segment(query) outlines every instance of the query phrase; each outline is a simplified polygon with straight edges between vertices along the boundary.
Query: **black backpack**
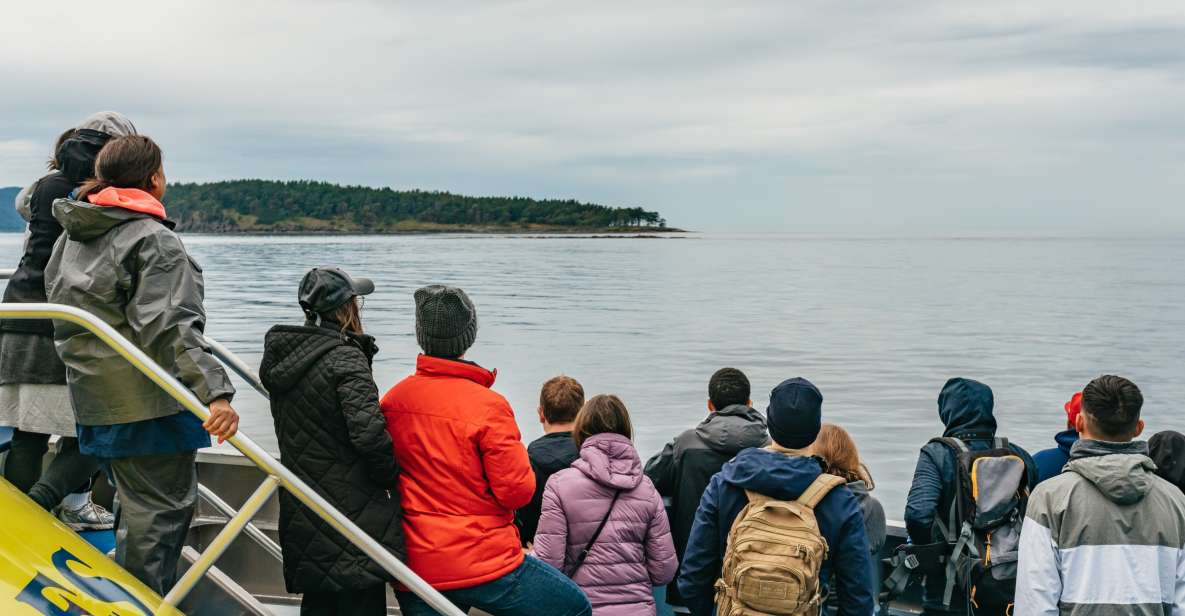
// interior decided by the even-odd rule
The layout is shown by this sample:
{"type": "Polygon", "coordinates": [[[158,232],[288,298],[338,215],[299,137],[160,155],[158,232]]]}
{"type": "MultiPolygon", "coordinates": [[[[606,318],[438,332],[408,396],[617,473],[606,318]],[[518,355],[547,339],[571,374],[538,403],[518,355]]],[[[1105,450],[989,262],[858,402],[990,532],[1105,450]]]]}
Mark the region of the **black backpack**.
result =
{"type": "Polygon", "coordinates": [[[942,604],[950,609],[954,587],[959,586],[967,599],[969,615],[982,608],[986,613],[1006,613],[1014,601],[1019,540],[1029,494],[1028,475],[1025,461],[1010,448],[1007,438],[994,437],[991,449],[973,451],[959,438],[944,437],[930,440],[951,449],[956,463],[955,494],[945,522],[939,516],[934,523],[940,541],[926,545],[902,545],[887,563],[895,568],[885,584],[890,596],[899,593],[913,580],[923,575],[944,575],[947,581],[942,604]]]}

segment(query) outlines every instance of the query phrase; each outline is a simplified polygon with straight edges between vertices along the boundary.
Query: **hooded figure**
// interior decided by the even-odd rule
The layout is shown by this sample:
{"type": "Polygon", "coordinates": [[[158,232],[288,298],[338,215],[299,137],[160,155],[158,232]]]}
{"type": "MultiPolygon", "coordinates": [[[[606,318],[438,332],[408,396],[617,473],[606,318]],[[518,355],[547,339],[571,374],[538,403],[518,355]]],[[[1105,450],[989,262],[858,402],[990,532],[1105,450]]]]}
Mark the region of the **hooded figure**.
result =
{"type": "MultiPolygon", "coordinates": [[[[670,498],[669,516],[677,554],[682,561],[700,500],[712,477],[730,460],[744,449],[766,446],[769,442],[764,414],[743,404],[734,404],[712,412],[696,426],[683,432],[646,463],[645,471],[662,496],[670,498]]],[[[667,602],[676,605],[684,604],[673,581],[667,588],[667,602]]]]}
{"type": "MultiPolygon", "coordinates": [[[[944,524],[956,495],[957,461],[951,449],[940,443],[930,442],[921,449],[906,505],[905,520],[910,541],[917,546],[956,539],[936,533],[935,522],[942,519],[944,524]]],[[[944,386],[938,398],[939,416],[944,426],[943,436],[961,439],[971,450],[992,449],[997,426],[993,413],[994,401],[992,391],[987,385],[971,379],[952,378],[944,386]]],[[[927,613],[940,614],[946,613],[963,614],[963,610],[943,608],[943,597],[946,584],[945,577],[929,576],[925,579],[924,604],[927,613]]],[[[1019,446],[1010,443],[1010,448],[1025,461],[1030,486],[1036,481],[1036,468],[1029,454],[1019,446]]],[[[958,606],[966,604],[966,598],[957,586],[949,605],[958,606]]]]}
{"type": "Polygon", "coordinates": [[[1150,456],[1156,467],[1156,474],[1174,485],[1185,493],[1185,435],[1175,431],[1163,431],[1152,436],[1148,443],[1150,456]]]}
{"type": "MultiPolygon", "coordinates": [[[[5,468],[5,477],[45,509],[54,509],[69,495],[58,517],[77,530],[110,528],[115,518],[91,502],[85,487],[98,470],[98,461],[79,453],[75,419],[66,385],[66,368],[54,347],[54,323],[49,320],[0,320],[0,425],[16,428],[5,468]],[[62,435],[57,456],[44,474],[41,465],[51,435],[62,435]]],[[[53,157],[55,169],[18,194],[16,206],[28,223],[22,257],[3,294],[4,303],[38,303],[47,301],[45,272],[55,245],[64,229],[53,214],[53,201],[67,197],[94,174],[95,158],[109,139],[136,133],[133,124],[119,113],[105,112],[89,117],[59,143],[53,157]]]]}
{"type": "Polygon", "coordinates": [[[591,436],[582,444],[579,459],[569,468],[558,472],[548,481],[535,542],[536,555],[545,562],[569,574],[588,596],[595,616],[642,616],[657,613],[651,587],[666,584],[674,578],[678,565],[662,500],[649,479],[643,474],[640,458],[629,439],[621,434],[604,433],[591,436]],[[603,519],[607,521],[582,566],[573,573],[572,566],[603,519]],[[620,494],[606,519],[605,513],[618,490],[620,494]]]}

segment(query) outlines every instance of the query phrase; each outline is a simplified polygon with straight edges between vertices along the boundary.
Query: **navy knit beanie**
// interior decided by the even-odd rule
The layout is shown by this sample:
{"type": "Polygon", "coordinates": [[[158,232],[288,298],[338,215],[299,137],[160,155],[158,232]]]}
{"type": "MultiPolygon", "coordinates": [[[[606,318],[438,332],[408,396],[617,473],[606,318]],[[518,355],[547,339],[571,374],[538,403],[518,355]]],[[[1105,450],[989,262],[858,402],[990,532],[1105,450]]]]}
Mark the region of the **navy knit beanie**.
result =
{"type": "Polygon", "coordinates": [[[454,359],[462,356],[475,341],[477,330],[477,319],[476,308],[464,291],[458,288],[441,285],[430,285],[417,290],[414,295],[416,307],[416,339],[426,355],[454,359]]]}
{"type": "Polygon", "coordinates": [[[819,390],[808,380],[798,377],[784,381],[772,390],[766,414],[769,434],[776,444],[789,449],[802,449],[810,445],[816,440],[821,428],[821,408],[823,397],[819,390]]]}

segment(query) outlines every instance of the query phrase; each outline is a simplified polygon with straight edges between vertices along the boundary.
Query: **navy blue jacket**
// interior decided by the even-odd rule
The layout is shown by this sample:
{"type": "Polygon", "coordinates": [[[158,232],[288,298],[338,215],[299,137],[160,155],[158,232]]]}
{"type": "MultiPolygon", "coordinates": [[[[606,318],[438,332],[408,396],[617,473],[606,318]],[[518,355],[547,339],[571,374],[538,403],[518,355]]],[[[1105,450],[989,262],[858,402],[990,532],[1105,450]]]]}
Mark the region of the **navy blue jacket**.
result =
{"type": "MultiPolygon", "coordinates": [[[[934,521],[939,518],[946,525],[952,503],[956,495],[957,461],[952,450],[941,443],[928,443],[921,450],[906,505],[905,520],[910,541],[918,546],[942,540],[934,534],[934,521]]],[[[994,401],[991,389],[986,385],[970,379],[955,378],[948,381],[938,399],[939,415],[945,427],[943,436],[959,438],[972,450],[992,449],[997,426],[993,413],[994,401]]],[[[925,608],[941,610],[946,581],[943,576],[927,577],[923,595],[925,608]]],[[[1031,457],[1023,448],[1010,443],[1010,447],[1027,465],[1029,486],[1034,485],[1037,478],[1036,467],[1031,457]]],[[[956,587],[951,603],[952,608],[966,604],[966,599],[956,587]]]]}
{"type": "MultiPolygon", "coordinates": [[[[788,455],[764,449],[752,448],[742,451],[713,476],[700,501],[678,578],[678,588],[692,614],[698,616],[712,616],[714,609],[714,583],[720,577],[728,535],[735,520],[748,501],[744,490],[751,490],[779,500],[795,500],[822,473],[821,467],[815,458],[788,455]]],[[[834,572],[834,589],[840,616],[866,616],[874,612],[875,606],[872,562],[861,511],[855,497],[847,487],[841,486],[834,489],[820,502],[815,511],[821,533],[830,547],[830,558],[822,564],[821,577],[827,581],[834,572]]]]}
{"type": "Polygon", "coordinates": [[[1067,429],[1055,435],[1056,447],[1040,451],[1032,456],[1037,468],[1038,477],[1037,484],[1060,474],[1063,468],[1068,461],[1071,447],[1079,440],[1079,435],[1074,429],[1067,429]]]}

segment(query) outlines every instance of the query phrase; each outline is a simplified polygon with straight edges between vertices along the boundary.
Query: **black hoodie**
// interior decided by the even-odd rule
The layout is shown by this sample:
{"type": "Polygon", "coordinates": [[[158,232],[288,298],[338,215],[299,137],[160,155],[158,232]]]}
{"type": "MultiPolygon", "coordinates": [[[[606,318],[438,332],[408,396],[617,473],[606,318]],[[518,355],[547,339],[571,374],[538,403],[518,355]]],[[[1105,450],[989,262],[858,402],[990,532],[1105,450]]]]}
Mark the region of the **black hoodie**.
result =
{"type": "MultiPolygon", "coordinates": [[[[329,327],[274,326],[267,334],[260,375],[269,392],[271,409],[283,463],[369,534],[402,558],[404,551],[394,452],[371,371],[371,361],[377,350],[372,337],[348,335],[329,327]]],[[[284,491],[280,498],[280,537],[284,555],[283,567],[288,591],[294,593],[310,591],[332,592],[373,587],[391,579],[385,571],[284,491]]]]}

